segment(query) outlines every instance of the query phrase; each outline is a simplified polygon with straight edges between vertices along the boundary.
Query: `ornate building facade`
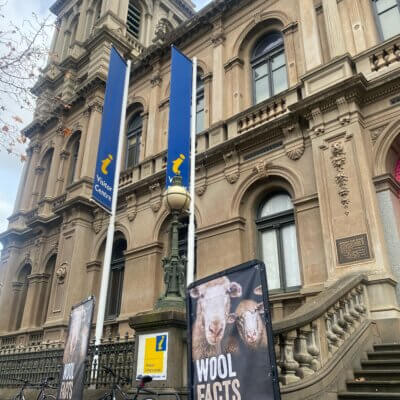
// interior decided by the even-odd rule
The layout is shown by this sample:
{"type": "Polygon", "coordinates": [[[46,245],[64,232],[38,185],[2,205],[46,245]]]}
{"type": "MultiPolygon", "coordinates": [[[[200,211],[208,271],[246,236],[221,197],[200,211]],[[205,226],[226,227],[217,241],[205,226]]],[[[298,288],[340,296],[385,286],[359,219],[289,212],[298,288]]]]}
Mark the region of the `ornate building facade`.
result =
{"type": "MultiPolygon", "coordinates": [[[[368,317],[382,339],[393,340],[391,327],[399,329],[400,315],[396,285],[400,275],[400,35],[400,4],[395,0],[216,0],[195,14],[190,0],[59,0],[50,8],[58,17],[59,27],[52,44],[52,58],[34,89],[40,98],[33,122],[25,130],[31,142],[15,207],[8,229],[0,238],[4,246],[0,268],[0,345],[27,345],[32,340],[63,341],[71,306],[91,294],[98,297],[108,218],[106,214],[90,201],[110,48],[113,43],[124,56],[134,59],[130,82],[116,230],[105,329],[114,336],[131,332],[128,318],[152,309],[163,292],[162,258],[168,250],[170,214],[163,200],[164,190],[169,102],[170,44],[174,44],[190,57],[198,57],[196,201],[196,274],[198,278],[257,257],[263,259],[267,267],[274,322],[290,320],[291,315],[306,315],[315,295],[323,296],[329,286],[353,276],[365,276],[365,294],[368,299],[368,317]],[[70,107],[58,114],[49,98],[60,96],[70,107]],[[73,134],[64,135],[66,126],[73,134]]],[[[338,299],[326,316],[328,334],[341,304],[338,299]]],[[[302,344],[302,330],[296,326],[292,343],[302,344]]],[[[185,252],[185,220],[179,242],[185,252]]],[[[359,287],[350,288],[356,300],[359,287]]],[[[346,337],[335,331],[339,341],[346,337]]]]}

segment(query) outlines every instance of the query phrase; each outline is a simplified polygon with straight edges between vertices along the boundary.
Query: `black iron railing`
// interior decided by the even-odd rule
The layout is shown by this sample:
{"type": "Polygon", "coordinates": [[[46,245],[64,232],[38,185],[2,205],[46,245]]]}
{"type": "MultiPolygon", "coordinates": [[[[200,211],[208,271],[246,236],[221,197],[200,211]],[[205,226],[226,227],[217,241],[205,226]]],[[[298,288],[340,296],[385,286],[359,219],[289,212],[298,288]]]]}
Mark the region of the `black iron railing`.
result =
{"type": "MultiPolygon", "coordinates": [[[[19,383],[13,379],[22,379],[27,380],[32,383],[39,383],[46,377],[53,377],[56,384],[58,384],[64,349],[60,345],[48,344],[42,344],[42,345],[23,348],[12,347],[5,349],[0,349],[0,387],[18,387],[19,383]]],[[[98,388],[107,387],[113,382],[113,377],[105,373],[101,366],[106,366],[110,367],[119,374],[133,378],[134,346],[134,342],[131,337],[120,340],[117,338],[116,340],[104,342],[97,346],[91,343],[88,353],[85,380],[85,386],[90,386],[98,388]]]]}

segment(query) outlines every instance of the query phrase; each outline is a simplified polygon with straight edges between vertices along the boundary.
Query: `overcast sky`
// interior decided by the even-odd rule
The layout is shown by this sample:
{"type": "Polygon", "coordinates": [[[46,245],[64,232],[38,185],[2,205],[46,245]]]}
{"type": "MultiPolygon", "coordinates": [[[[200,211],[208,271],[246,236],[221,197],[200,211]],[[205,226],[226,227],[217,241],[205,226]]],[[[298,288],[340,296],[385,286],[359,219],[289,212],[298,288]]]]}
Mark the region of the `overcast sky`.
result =
{"type": "MultiPolygon", "coordinates": [[[[21,173],[23,165],[18,158],[6,154],[4,150],[0,148],[0,232],[6,230],[8,222],[7,219],[12,213],[21,173]]],[[[32,12],[39,14],[44,17],[48,15],[50,6],[56,0],[31,0],[23,2],[20,0],[8,0],[6,6],[1,11],[6,17],[5,21],[0,21],[0,26],[0,30],[4,29],[1,24],[5,22],[10,21],[19,26],[23,23],[24,19],[29,19],[32,12]]],[[[194,0],[198,10],[211,1],[209,0],[194,0]]],[[[25,114],[23,117],[25,125],[29,124],[31,116],[25,114]]]]}

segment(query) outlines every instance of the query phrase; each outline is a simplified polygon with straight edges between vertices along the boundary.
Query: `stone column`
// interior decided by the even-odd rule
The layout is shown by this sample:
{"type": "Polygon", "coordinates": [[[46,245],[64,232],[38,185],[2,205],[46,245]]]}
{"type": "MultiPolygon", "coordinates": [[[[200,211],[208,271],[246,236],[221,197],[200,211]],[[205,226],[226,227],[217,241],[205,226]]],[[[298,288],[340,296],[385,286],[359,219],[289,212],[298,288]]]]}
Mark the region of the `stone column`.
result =
{"type": "Polygon", "coordinates": [[[79,13],[79,17],[75,40],[76,39],[79,42],[83,42],[85,38],[85,34],[86,16],[86,12],[89,4],[88,0],[84,0],[82,3],[79,13]]]}
{"type": "Polygon", "coordinates": [[[78,156],[75,173],[75,177],[74,178],[75,180],[79,180],[81,178],[82,174],[82,168],[84,152],[85,148],[85,144],[87,140],[88,123],[89,119],[89,113],[90,112],[86,111],[83,114],[82,119],[83,125],[81,131],[79,147],[78,156]]]}
{"type": "Polygon", "coordinates": [[[61,21],[60,26],[58,29],[57,42],[55,46],[54,52],[56,56],[55,58],[56,58],[58,62],[61,62],[64,43],[64,35],[66,27],[67,22],[65,16],[61,21]]]}
{"type": "Polygon", "coordinates": [[[305,66],[306,72],[322,64],[322,55],[316,14],[313,0],[303,0],[300,9],[300,14],[301,28],[303,40],[305,61],[305,66]]]}
{"type": "Polygon", "coordinates": [[[350,21],[351,26],[351,30],[353,34],[356,54],[361,52],[367,49],[366,38],[366,34],[365,30],[366,28],[366,24],[362,16],[361,10],[361,6],[359,0],[352,0],[347,2],[347,4],[350,21]]]}
{"type": "Polygon", "coordinates": [[[56,195],[56,187],[57,181],[60,162],[61,141],[62,139],[61,135],[57,134],[54,141],[54,149],[50,167],[50,171],[48,177],[48,184],[47,182],[45,197],[50,199],[56,195]]]}
{"type": "Polygon", "coordinates": [[[298,83],[298,74],[296,60],[295,44],[294,40],[294,36],[298,29],[298,23],[293,23],[283,28],[282,32],[284,35],[285,50],[287,62],[287,71],[289,83],[288,86],[291,87],[298,83]]]}
{"type": "Polygon", "coordinates": [[[24,329],[34,327],[34,310],[35,300],[38,295],[37,281],[35,273],[28,276],[28,285],[25,303],[23,313],[21,325],[21,329],[24,329]]]}
{"type": "Polygon", "coordinates": [[[49,289],[48,286],[50,275],[46,274],[31,274],[28,279],[29,279],[29,288],[27,296],[25,309],[23,321],[21,327],[39,327],[43,322],[43,317],[47,310],[43,309],[46,304],[46,298],[49,289]]]}
{"type": "Polygon", "coordinates": [[[365,33],[367,49],[376,45],[380,42],[380,37],[377,28],[375,16],[375,13],[373,9],[373,4],[371,0],[356,0],[360,2],[359,3],[362,17],[365,25],[365,33]]]}
{"type": "Polygon", "coordinates": [[[243,97],[241,89],[241,78],[243,75],[243,67],[244,63],[243,60],[238,57],[235,57],[227,62],[224,67],[225,67],[225,72],[227,76],[228,83],[232,89],[228,91],[227,106],[227,117],[232,116],[238,113],[242,110],[242,101],[243,97]]]}
{"type": "Polygon", "coordinates": [[[212,92],[212,99],[211,110],[212,114],[211,119],[211,125],[216,123],[224,118],[224,96],[225,98],[224,87],[225,74],[224,67],[224,44],[225,38],[222,27],[222,21],[218,21],[217,23],[211,39],[213,56],[213,69],[212,92]]]}
{"type": "Polygon", "coordinates": [[[32,193],[35,188],[34,184],[36,179],[36,174],[35,170],[37,166],[39,159],[40,150],[41,146],[37,143],[33,143],[28,149],[27,152],[30,157],[29,164],[29,169],[27,172],[26,181],[24,182],[21,203],[21,209],[26,211],[31,208],[32,200],[32,193]]]}
{"type": "Polygon", "coordinates": [[[44,171],[44,167],[39,166],[35,168],[34,172],[35,174],[33,182],[33,187],[30,201],[31,201],[29,209],[30,208],[31,209],[37,205],[39,200],[40,193],[42,182],[42,176],[44,171]]]}
{"type": "MultiPolygon", "coordinates": [[[[389,255],[389,259],[392,269],[393,274],[399,283],[400,281],[400,212],[400,203],[398,197],[398,193],[400,190],[400,185],[390,177],[386,177],[385,181],[380,182],[376,182],[378,192],[377,196],[384,232],[385,239],[389,255]]],[[[400,288],[397,284],[397,298],[400,303],[400,288]]]]}
{"type": "Polygon", "coordinates": [[[322,0],[324,16],[326,27],[331,58],[334,58],[343,54],[346,52],[345,43],[342,28],[342,24],[339,13],[338,6],[336,1],[328,0],[322,0]]]}
{"type": "MultiPolygon", "coordinates": [[[[19,324],[19,320],[22,319],[24,311],[22,302],[25,300],[22,296],[25,284],[21,282],[11,282],[12,290],[12,302],[9,307],[8,312],[9,310],[9,316],[8,327],[4,327],[6,331],[7,329],[12,331],[16,330],[19,324]]],[[[5,317],[3,321],[5,322],[5,317]]]]}
{"type": "Polygon", "coordinates": [[[14,207],[13,212],[13,214],[16,213],[20,211],[24,211],[22,203],[23,203],[23,197],[26,185],[27,185],[27,179],[32,162],[32,149],[29,149],[28,161],[27,159],[24,164],[22,173],[19,184],[18,190],[14,207]]]}
{"type": "Polygon", "coordinates": [[[87,129],[87,134],[85,143],[82,142],[81,146],[84,146],[84,151],[82,163],[81,174],[81,178],[86,178],[93,179],[97,154],[98,146],[100,135],[103,99],[99,97],[94,97],[89,104],[89,108],[90,114],[87,129]]]}

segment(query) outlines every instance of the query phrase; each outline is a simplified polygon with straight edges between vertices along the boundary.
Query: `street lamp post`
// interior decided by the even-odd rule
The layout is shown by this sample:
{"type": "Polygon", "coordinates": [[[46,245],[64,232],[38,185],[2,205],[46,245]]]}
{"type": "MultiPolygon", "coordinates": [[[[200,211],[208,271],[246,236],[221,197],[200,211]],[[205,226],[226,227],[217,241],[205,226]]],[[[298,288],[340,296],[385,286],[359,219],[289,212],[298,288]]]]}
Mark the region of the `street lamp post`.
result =
{"type": "Polygon", "coordinates": [[[166,200],[172,214],[171,231],[171,242],[168,256],[162,259],[164,273],[165,293],[157,300],[156,309],[174,308],[175,309],[185,309],[186,263],[186,258],[179,255],[178,236],[178,230],[180,225],[179,218],[180,214],[189,207],[190,197],[188,192],[182,185],[182,178],[179,176],[173,176],[172,185],[167,189],[166,200]]]}

